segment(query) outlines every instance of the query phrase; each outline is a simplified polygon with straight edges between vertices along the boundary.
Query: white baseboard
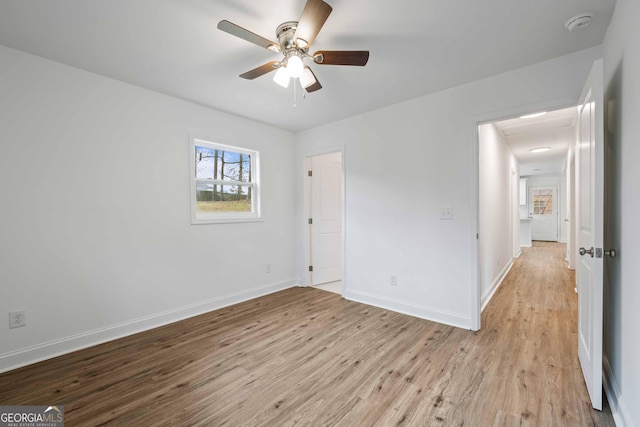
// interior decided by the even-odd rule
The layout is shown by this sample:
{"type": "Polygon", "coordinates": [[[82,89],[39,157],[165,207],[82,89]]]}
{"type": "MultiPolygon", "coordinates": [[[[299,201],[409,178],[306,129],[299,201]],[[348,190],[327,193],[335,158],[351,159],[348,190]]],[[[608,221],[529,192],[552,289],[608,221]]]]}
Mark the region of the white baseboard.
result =
{"type": "Polygon", "coordinates": [[[235,304],[289,288],[296,286],[296,282],[293,278],[284,282],[274,283],[263,286],[185,306],[102,328],[54,340],[37,345],[2,354],[0,354],[0,373],[35,363],[85,348],[172,323],[235,304]]]}
{"type": "Polygon", "coordinates": [[[481,299],[481,312],[483,311],[491,299],[512,267],[514,262],[511,260],[506,265],[491,285],[489,289],[482,294],[481,299]]]}
{"type": "Polygon", "coordinates": [[[430,307],[415,304],[389,298],[365,292],[359,291],[345,290],[342,295],[345,299],[366,304],[404,314],[440,323],[465,329],[471,329],[471,324],[470,318],[456,313],[448,312],[430,307]]]}
{"type": "Polygon", "coordinates": [[[604,388],[615,423],[617,427],[633,427],[634,425],[624,400],[621,394],[621,391],[613,374],[607,357],[603,357],[604,384],[604,388]]]}

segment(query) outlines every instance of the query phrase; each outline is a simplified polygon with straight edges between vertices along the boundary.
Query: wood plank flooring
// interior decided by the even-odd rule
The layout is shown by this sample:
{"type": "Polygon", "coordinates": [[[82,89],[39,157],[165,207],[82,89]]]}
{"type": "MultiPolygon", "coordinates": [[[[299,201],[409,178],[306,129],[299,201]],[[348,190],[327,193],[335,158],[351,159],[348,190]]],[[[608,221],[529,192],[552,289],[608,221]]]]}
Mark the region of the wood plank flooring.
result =
{"type": "Polygon", "coordinates": [[[577,359],[577,297],[574,291],[574,274],[565,268],[563,244],[535,242],[532,248],[525,249],[482,316],[482,331],[471,332],[340,299],[339,295],[310,288],[294,288],[0,375],[0,405],[64,405],[66,426],[188,426],[326,426],[463,426],[614,426],[609,407],[602,412],[592,410],[577,359]]]}

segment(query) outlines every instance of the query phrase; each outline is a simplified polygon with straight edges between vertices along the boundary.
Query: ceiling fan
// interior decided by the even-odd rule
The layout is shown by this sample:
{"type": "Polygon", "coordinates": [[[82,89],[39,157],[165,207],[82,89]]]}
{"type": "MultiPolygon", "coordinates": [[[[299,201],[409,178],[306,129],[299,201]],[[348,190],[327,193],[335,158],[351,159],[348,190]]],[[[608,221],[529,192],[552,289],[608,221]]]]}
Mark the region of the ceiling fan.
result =
{"type": "Polygon", "coordinates": [[[300,80],[301,86],[309,93],[322,89],[321,85],[310,67],[304,64],[304,59],[311,58],[315,64],[328,65],[340,65],[363,66],[369,61],[369,51],[329,51],[323,50],[317,51],[312,55],[308,54],[309,49],[332,10],[331,6],[321,0],[308,0],[299,21],[287,21],[278,26],[276,30],[277,43],[258,35],[226,20],[219,21],[217,28],[273,52],[282,53],[283,59],[279,61],[272,61],[244,73],[240,77],[251,80],[275,70],[274,81],[284,87],[288,87],[291,78],[300,80]]]}

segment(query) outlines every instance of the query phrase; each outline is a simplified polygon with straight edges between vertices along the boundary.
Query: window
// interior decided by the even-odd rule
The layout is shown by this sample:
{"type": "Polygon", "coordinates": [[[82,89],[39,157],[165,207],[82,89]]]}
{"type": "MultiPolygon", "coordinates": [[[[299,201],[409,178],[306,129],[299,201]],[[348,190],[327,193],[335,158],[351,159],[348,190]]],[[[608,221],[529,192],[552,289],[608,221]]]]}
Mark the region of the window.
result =
{"type": "Polygon", "coordinates": [[[539,215],[549,215],[553,213],[553,197],[552,190],[533,190],[533,204],[534,214],[539,215]]]}
{"type": "Polygon", "coordinates": [[[191,210],[192,224],[256,221],[260,219],[259,194],[259,179],[258,172],[259,152],[215,143],[203,139],[191,138],[191,148],[190,152],[191,164],[191,210]]]}

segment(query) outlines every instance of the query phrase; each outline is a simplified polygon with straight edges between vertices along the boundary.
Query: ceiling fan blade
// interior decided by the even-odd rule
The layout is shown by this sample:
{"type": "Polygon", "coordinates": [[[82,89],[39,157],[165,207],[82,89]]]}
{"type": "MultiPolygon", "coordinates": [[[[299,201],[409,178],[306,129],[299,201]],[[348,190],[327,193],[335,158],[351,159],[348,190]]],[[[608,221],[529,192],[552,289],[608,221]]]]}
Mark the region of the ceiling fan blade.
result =
{"type": "Polygon", "coordinates": [[[243,28],[226,20],[223,20],[218,23],[217,28],[223,31],[252,43],[269,50],[273,50],[278,51],[280,46],[278,44],[267,39],[243,28]]]}
{"type": "Polygon", "coordinates": [[[277,69],[279,62],[277,61],[272,61],[242,74],[239,76],[245,79],[251,80],[273,71],[277,69]]]}
{"type": "Polygon", "coordinates": [[[313,54],[314,63],[329,65],[340,65],[363,66],[367,64],[369,57],[369,51],[319,51],[313,54]]]}
{"type": "Polygon", "coordinates": [[[311,69],[307,67],[309,70],[309,71],[313,76],[316,82],[304,89],[309,93],[314,92],[322,88],[322,86],[319,82],[315,74],[311,69]]]}
{"type": "Polygon", "coordinates": [[[294,35],[294,39],[298,44],[299,47],[305,48],[311,45],[330,14],[333,8],[322,0],[308,0],[305,6],[300,19],[298,23],[296,31],[294,35]],[[303,42],[298,41],[300,38],[303,42]]]}

